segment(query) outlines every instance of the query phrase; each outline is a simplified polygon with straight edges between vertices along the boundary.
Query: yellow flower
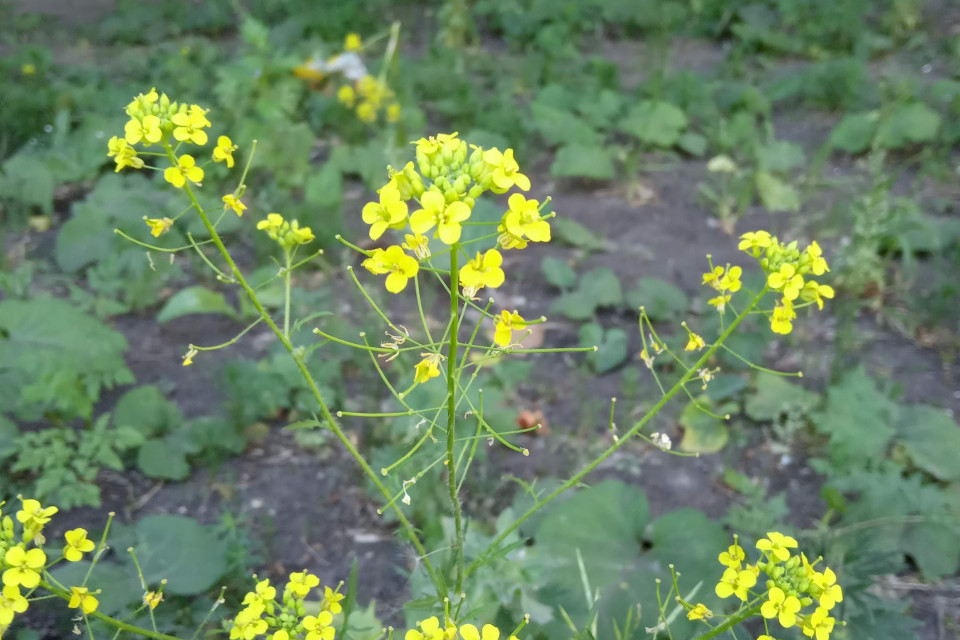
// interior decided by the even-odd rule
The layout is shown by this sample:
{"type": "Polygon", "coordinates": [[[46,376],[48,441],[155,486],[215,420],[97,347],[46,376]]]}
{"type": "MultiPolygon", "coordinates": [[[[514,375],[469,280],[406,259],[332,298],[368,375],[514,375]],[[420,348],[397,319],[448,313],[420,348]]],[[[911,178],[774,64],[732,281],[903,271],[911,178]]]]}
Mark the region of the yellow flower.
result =
{"type": "Polygon", "coordinates": [[[790,536],[786,536],[778,532],[768,532],[767,537],[759,540],[756,544],[756,548],[767,553],[774,562],[785,562],[791,557],[790,548],[797,548],[798,544],[796,539],[790,536]]]}
{"type": "Polygon", "coordinates": [[[833,570],[828,567],[822,573],[814,572],[812,580],[821,591],[818,599],[820,606],[827,610],[831,610],[838,602],[843,602],[843,593],[840,585],[836,584],[836,576],[833,570]]]}
{"type": "Polygon", "coordinates": [[[515,185],[523,191],[528,191],[530,187],[530,181],[528,177],[519,171],[519,166],[514,157],[514,150],[509,148],[504,153],[495,147],[484,151],[482,155],[484,162],[493,167],[491,190],[495,193],[504,193],[515,185]]]}
{"type": "Polygon", "coordinates": [[[793,595],[787,596],[781,588],[777,587],[772,587],[768,593],[768,598],[763,604],[761,608],[761,615],[767,619],[778,618],[782,627],[787,628],[794,626],[797,620],[797,612],[802,608],[799,599],[793,595]]]}
{"type": "Polygon", "coordinates": [[[726,272],[720,280],[719,285],[722,290],[733,292],[738,291],[742,285],[740,278],[742,274],[742,269],[738,266],[733,266],[726,270],[726,272]]]}
{"type": "Polygon", "coordinates": [[[333,618],[331,614],[327,611],[321,611],[318,616],[307,615],[303,618],[302,624],[306,632],[305,640],[333,640],[335,634],[335,630],[331,625],[333,618]]]}
{"type": "Polygon", "coordinates": [[[692,332],[688,328],[688,342],[685,347],[685,351],[693,351],[702,349],[706,346],[705,342],[702,337],[697,334],[692,332]]]}
{"type": "Polygon", "coordinates": [[[784,299],[791,302],[799,296],[800,292],[804,285],[803,277],[796,273],[796,269],[793,264],[788,263],[781,265],[779,271],[772,273],[768,276],[768,285],[775,290],[783,292],[784,299]]]}
{"type": "Polygon", "coordinates": [[[141,119],[133,118],[126,123],[125,128],[125,138],[128,143],[132,145],[142,141],[149,143],[155,143],[160,141],[162,137],[162,132],[160,128],[161,121],[157,116],[151,115],[147,115],[141,119]]]}
{"type": "Polygon", "coordinates": [[[122,169],[129,166],[140,170],[144,165],[143,159],[138,157],[136,150],[127,143],[126,139],[113,136],[108,142],[108,157],[114,157],[116,166],[115,171],[117,173],[122,169]]]}
{"type": "Polygon", "coordinates": [[[770,319],[771,325],[771,330],[775,333],[786,335],[792,331],[792,320],[796,318],[796,314],[794,310],[792,302],[783,299],[782,304],[775,305],[770,319]]]}
{"type": "Polygon", "coordinates": [[[394,245],[384,250],[375,250],[373,255],[363,262],[363,266],[377,275],[388,274],[385,284],[386,289],[392,293],[399,293],[406,287],[409,279],[416,276],[419,270],[419,265],[416,259],[406,254],[400,246],[394,245]]]}
{"type": "Polygon", "coordinates": [[[829,612],[824,607],[819,607],[808,617],[801,622],[801,629],[804,634],[809,637],[814,637],[818,640],[828,640],[833,629],[835,622],[834,618],[828,615],[829,612]]]}
{"type": "Polygon", "coordinates": [[[500,347],[507,347],[513,342],[513,331],[519,331],[525,329],[527,325],[526,321],[515,310],[511,313],[503,309],[500,316],[496,319],[494,341],[500,347]]]}
{"type": "Polygon", "coordinates": [[[715,306],[722,315],[725,310],[726,303],[730,301],[732,297],[730,294],[723,294],[710,299],[709,298],[708,302],[711,306],[715,306]]]}
{"type": "Polygon", "coordinates": [[[806,281],[802,290],[800,291],[800,295],[804,300],[816,302],[819,309],[822,310],[824,305],[823,298],[832,299],[835,294],[833,288],[827,285],[820,285],[815,280],[806,281]]]}
{"type": "Polygon", "coordinates": [[[203,110],[198,108],[197,110],[191,109],[190,113],[183,111],[176,113],[172,116],[171,120],[175,127],[173,130],[173,135],[176,140],[182,142],[186,141],[199,145],[204,145],[208,142],[208,137],[206,132],[202,130],[204,126],[210,125],[204,114],[203,110]]]}
{"type": "Polygon", "coordinates": [[[25,612],[29,605],[25,597],[21,595],[19,586],[5,586],[0,593],[0,630],[11,624],[15,614],[25,612]]]}
{"type": "Polygon", "coordinates": [[[427,354],[415,367],[415,377],[414,384],[420,384],[440,375],[439,366],[439,357],[435,354],[427,354]]]}
{"type": "Polygon", "coordinates": [[[321,605],[322,609],[336,615],[342,611],[342,606],[340,603],[345,597],[345,595],[335,591],[328,586],[324,586],[324,596],[321,605]]]}
{"type": "Polygon", "coordinates": [[[474,624],[465,624],[460,627],[459,632],[463,640],[499,640],[500,634],[500,630],[493,625],[487,624],[482,627],[482,630],[478,630],[474,624]]]}
{"type": "Polygon", "coordinates": [[[396,187],[389,183],[379,191],[379,203],[369,202],[362,208],[362,218],[364,222],[370,225],[369,235],[371,239],[376,240],[383,235],[388,227],[402,228],[406,221],[408,209],[407,204],[401,200],[399,192],[396,187]]]}
{"type": "Polygon", "coordinates": [[[504,283],[505,276],[501,267],[502,261],[502,255],[495,249],[489,249],[483,255],[478,251],[475,258],[462,267],[459,272],[459,279],[465,290],[470,292],[471,296],[482,287],[497,288],[504,283]]]}
{"type": "Polygon", "coordinates": [[[290,640],[289,631],[282,629],[280,629],[271,636],[271,640],[290,640]]]}
{"type": "Polygon", "coordinates": [[[40,572],[46,564],[46,556],[42,550],[36,548],[26,551],[20,546],[15,546],[7,550],[4,557],[4,561],[9,567],[2,575],[2,583],[7,586],[22,586],[28,589],[32,589],[38,585],[40,580],[40,572]]]}
{"type": "Polygon", "coordinates": [[[95,547],[95,543],[87,538],[87,530],[80,528],[66,531],[64,535],[67,543],[64,549],[64,556],[68,561],[73,562],[80,561],[84,553],[92,551],[95,547]]]}
{"type": "Polygon", "coordinates": [[[189,366],[193,364],[193,358],[197,355],[198,351],[191,347],[183,358],[182,366],[189,366]]]}
{"type": "Polygon", "coordinates": [[[256,583],[255,590],[246,594],[242,603],[244,606],[255,605],[259,605],[272,611],[272,603],[276,596],[276,588],[270,585],[269,578],[256,583]]]}
{"type": "Polygon", "coordinates": [[[257,636],[266,632],[268,627],[267,622],[260,617],[262,613],[262,608],[249,607],[238,613],[234,620],[233,628],[231,628],[229,638],[232,640],[252,640],[257,636]]]}
{"type": "Polygon", "coordinates": [[[715,266],[712,271],[703,274],[702,284],[708,284],[715,289],[720,290],[719,281],[724,272],[724,268],[720,266],[715,266]]]}
{"type": "Polygon", "coordinates": [[[233,168],[235,162],[233,156],[233,152],[237,150],[238,146],[233,144],[230,138],[226,136],[219,136],[217,145],[212,152],[212,159],[216,162],[225,162],[228,168],[233,168]]]}
{"type": "Polygon", "coordinates": [[[416,233],[423,234],[437,225],[436,235],[444,244],[452,245],[459,241],[462,232],[461,223],[469,218],[471,214],[471,209],[467,204],[459,200],[447,204],[443,194],[436,190],[428,190],[422,194],[420,202],[422,208],[411,215],[410,220],[411,229],[416,233]]]}
{"type": "Polygon", "coordinates": [[[764,634],[760,636],[758,636],[757,640],[777,640],[777,639],[771,636],[764,634]]]}
{"type": "Polygon", "coordinates": [[[90,594],[88,588],[71,586],[71,597],[68,603],[68,608],[82,608],[83,614],[89,614],[95,611],[99,604],[97,598],[90,594]]]}
{"type": "Polygon", "coordinates": [[[257,229],[270,231],[279,229],[284,223],[284,218],[279,213],[269,213],[266,220],[262,220],[257,223],[257,229]]]}
{"type": "Polygon", "coordinates": [[[759,257],[761,250],[770,246],[775,240],[768,232],[760,230],[755,232],[748,232],[741,235],[741,241],[738,246],[739,250],[747,252],[755,257],[759,257]]]}
{"type": "Polygon", "coordinates": [[[549,242],[551,238],[551,229],[549,223],[541,218],[539,211],[539,202],[534,199],[527,200],[522,194],[514,193],[508,199],[509,210],[504,216],[502,222],[503,227],[510,235],[520,238],[525,237],[534,242],[549,242]]]}
{"type": "Polygon", "coordinates": [[[294,573],[290,573],[287,589],[297,597],[302,598],[306,597],[312,588],[318,586],[320,582],[318,577],[305,571],[304,572],[294,573]]]}
{"type": "Polygon", "coordinates": [[[431,252],[429,246],[429,239],[420,234],[404,234],[405,241],[401,246],[405,249],[412,251],[420,261],[431,256],[431,252]]]}
{"type": "Polygon", "coordinates": [[[44,508],[38,500],[32,499],[24,499],[22,503],[21,509],[17,511],[16,516],[17,521],[21,523],[26,527],[41,529],[49,522],[52,516],[56,514],[59,510],[56,506],[52,506],[44,508]]]}
{"type": "Polygon", "coordinates": [[[356,93],[351,85],[342,85],[337,92],[337,98],[339,102],[348,108],[352,108],[354,105],[356,97],[356,93]]]}
{"type": "Polygon", "coordinates": [[[222,198],[224,205],[224,209],[233,209],[238,216],[242,216],[244,211],[247,209],[246,205],[232,194],[225,194],[222,198]]]}
{"type": "Polygon", "coordinates": [[[291,224],[289,240],[297,244],[305,244],[315,239],[315,237],[310,227],[299,227],[299,224],[295,219],[291,224]]]}
{"type": "Polygon", "coordinates": [[[182,188],[187,180],[192,182],[198,184],[203,180],[204,174],[203,170],[197,166],[194,158],[188,154],[184,154],[178,158],[178,163],[176,167],[171,166],[164,170],[164,176],[165,180],[177,188],[182,188]]]}
{"type": "Polygon", "coordinates": [[[416,154],[430,156],[438,152],[445,151],[451,154],[459,150],[464,143],[458,136],[458,131],[450,134],[439,133],[435,136],[430,136],[427,138],[421,138],[415,142],[416,146],[416,154]]]}
{"type": "Polygon", "coordinates": [[[145,593],[142,599],[143,604],[150,607],[151,610],[155,610],[159,604],[163,601],[162,593],[154,591],[149,592],[145,593]]]}
{"type": "Polygon", "coordinates": [[[713,616],[713,612],[702,603],[699,603],[693,607],[687,614],[688,619],[693,620],[699,620],[708,619],[713,616]]]}
{"type": "Polygon", "coordinates": [[[392,103],[387,107],[386,114],[386,121],[393,123],[400,121],[402,113],[400,104],[396,103],[392,103]]]}
{"type": "Polygon", "coordinates": [[[721,598],[726,598],[734,594],[740,599],[744,601],[748,598],[748,590],[756,584],[757,578],[757,574],[748,569],[740,571],[733,568],[727,568],[724,572],[719,583],[715,586],[715,593],[721,598]]]}
{"type": "Polygon", "coordinates": [[[362,47],[362,41],[360,36],[356,33],[351,32],[346,35],[343,47],[345,51],[359,51],[362,47]]]}
{"type": "Polygon", "coordinates": [[[171,229],[174,222],[172,219],[166,217],[158,219],[152,219],[144,217],[145,222],[151,230],[151,236],[158,237],[167,232],[171,229]]]}
{"type": "Polygon", "coordinates": [[[438,618],[434,616],[422,621],[419,623],[420,631],[413,629],[407,631],[403,640],[444,640],[444,630],[440,628],[440,624],[438,618]]]}
{"type": "Polygon", "coordinates": [[[34,75],[36,72],[36,66],[32,63],[25,63],[21,65],[21,73],[26,76],[34,75]]]}
{"type": "Polygon", "coordinates": [[[743,549],[735,540],[734,544],[728,547],[727,551],[721,553],[718,557],[719,562],[726,567],[739,570],[742,562],[746,557],[743,549]]]}
{"type": "Polygon", "coordinates": [[[806,252],[811,259],[812,257],[811,270],[815,275],[822,275],[826,272],[829,272],[829,267],[826,261],[822,256],[822,250],[816,241],[813,241],[807,248],[806,252]]]}
{"type": "Polygon", "coordinates": [[[368,124],[376,121],[377,114],[375,105],[367,100],[359,104],[356,109],[356,113],[357,117],[360,121],[368,124]]]}

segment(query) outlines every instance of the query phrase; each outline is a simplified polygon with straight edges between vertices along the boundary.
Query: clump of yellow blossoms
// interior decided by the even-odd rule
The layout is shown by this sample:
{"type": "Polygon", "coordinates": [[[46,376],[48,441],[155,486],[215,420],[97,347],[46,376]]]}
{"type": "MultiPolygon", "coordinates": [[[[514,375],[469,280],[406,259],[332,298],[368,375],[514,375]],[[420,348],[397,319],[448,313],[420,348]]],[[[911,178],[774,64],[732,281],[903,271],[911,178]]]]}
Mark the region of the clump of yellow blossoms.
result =
{"type": "MultiPolygon", "coordinates": [[[[734,543],[717,557],[724,570],[714,592],[721,598],[736,597],[742,601],[759,604],[759,612],[766,622],[774,619],[785,629],[799,627],[803,634],[817,640],[828,640],[835,624],[830,612],[843,598],[843,593],[833,570],[825,566],[821,572],[815,569],[822,559],[810,563],[804,553],[795,554],[798,544],[796,539],[778,532],[768,532],[766,537],[758,541],[756,545],[761,554],[755,564],[746,563],[747,555],[735,537],[734,543]],[[761,589],[757,589],[761,572],[767,577],[761,589]]],[[[688,619],[703,620],[714,614],[702,604],[687,605],[688,619]]],[[[764,635],[759,638],[771,640],[771,636],[764,635]]]]}
{"type": "MultiPolygon", "coordinates": [[[[406,631],[403,640],[500,640],[501,630],[495,626],[487,623],[479,630],[474,624],[468,623],[458,626],[452,621],[448,619],[442,628],[438,617],[431,617],[418,622],[417,628],[406,631]]],[[[515,634],[519,629],[508,637],[508,640],[518,640],[515,634]]]]}
{"type": "Polygon", "coordinates": [[[296,220],[286,221],[280,213],[270,213],[265,220],[258,222],[257,229],[265,231],[270,239],[276,242],[286,250],[311,242],[315,237],[310,227],[301,227],[296,220]]]}
{"type": "Polygon", "coordinates": [[[269,634],[270,640],[291,640],[299,638],[306,640],[333,640],[335,633],[333,622],[334,616],[342,611],[341,602],[346,594],[325,585],[318,612],[315,604],[310,606],[310,610],[317,613],[308,615],[306,599],[320,584],[320,578],[306,571],[290,574],[281,596],[277,599],[277,588],[271,585],[269,579],[258,581],[253,591],[247,593],[243,600],[243,608],[229,624],[229,639],[234,640],[249,640],[269,634]]]}
{"type": "MultiPolygon", "coordinates": [[[[29,606],[28,597],[33,590],[48,583],[57,584],[47,572],[48,556],[42,547],[47,543],[42,531],[60,509],[54,506],[44,507],[37,499],[21,499],[21,508],[11,517],[0,512],[0,563],[2,587],[0,591],[0,638],[8,628],[16,615],[25,612],[29,606]]],[[[78,528],[65,532],[62,555],[58,558],[70,562],[77,562],[84,559],[84,555],[93,551],[96,545],[87,538],[88,532],[84,529],[78,528]]],[[[68,599],[68,607],[81,609],[84,615],[95,612],[99,604],[96,593],[82,585],[64,588],[62,596],[68,599]]],[[[6,504],[0,501],[0,510],[6,504]]]]}

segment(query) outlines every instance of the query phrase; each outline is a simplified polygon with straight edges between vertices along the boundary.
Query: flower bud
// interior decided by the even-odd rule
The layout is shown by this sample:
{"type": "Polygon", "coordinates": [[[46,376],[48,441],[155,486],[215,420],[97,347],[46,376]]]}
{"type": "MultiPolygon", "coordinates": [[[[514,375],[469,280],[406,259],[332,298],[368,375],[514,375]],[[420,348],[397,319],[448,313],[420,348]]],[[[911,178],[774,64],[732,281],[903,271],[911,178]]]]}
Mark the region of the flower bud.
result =
{"type": "Polygon", "coordinates": [[[801,606],[805,607],[811,605],[813,602],[812,598],[808,597],[802,597],[804,598],[800,598],[800,600],[801,606]]]}

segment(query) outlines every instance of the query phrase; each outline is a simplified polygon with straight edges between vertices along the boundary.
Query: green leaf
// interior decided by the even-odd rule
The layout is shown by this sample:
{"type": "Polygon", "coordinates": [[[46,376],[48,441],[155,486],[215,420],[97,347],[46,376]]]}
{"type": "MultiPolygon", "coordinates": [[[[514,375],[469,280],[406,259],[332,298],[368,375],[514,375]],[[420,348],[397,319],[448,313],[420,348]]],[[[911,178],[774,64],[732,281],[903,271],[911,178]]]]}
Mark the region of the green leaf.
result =
{"type": "Polygon", "coordinates": [[[682,132],[686,129],[688,122],[687,118],[683,111],[674,105],[663,101],[641,101],[632,107],[626,116],[619,124],[620,131],[635,137],[644,143],[665,148],[671,147],[679,142],[682,132]]]}
{"type": "Polygon", "coordinates": [[[168,300],[157,316],[157,322],[164,323],[184,315],[199,314],[218,314],[233,318],[237,316],[236,312],[226,301],[223,294],[209,290],[200,286],[192,286],[180,291],[168,300]]]}
{"type": "Polygon", "coordinates": [[[568,144],[559,148],[551,165],[550,172],[552,176],[560,178],[585,178],[597,180],[612,180],[616,174],[612,152],[608,149],[597,145],[568,144]]]}
{"type": "Polygon", "coordinates": [[[877,130],[877,120],[871,113],[862,113],[860,114],[850,114],[845,116],[832,131],[827,144],[834,148],[853,154],[858,154],[864,152],[870,147],[877,130]]]}
{"type": "Polygon", "coordinates": [[[754,176],[756,187],[765,208],[772,212],[787,211],[798,211],[800,207],[799,194],[793,187],[781,179],[765,171],[757,171],[754,176]]]}
{"type": "Polygon", "coordinates": [[[589,124],[572,113],[541,102],[533,102],[530,107],[535,129],[550,143],[554,145],[565,145],[569,144],[586,145],[596,145],[602,137],[589,124]]]}
{"type": "Polygon", "coordinates": [[[594,302],[596,307],[617,307],[623,305],[623,294],[621,284],[615,273],[610,268],[597,268],[582,275],[578,286],[578,290],[589,296],[594,302]]]}
{"type": "Polygon", "coordinates": [[[194,595],[202,593],[214,586],[227,570],[227,545],[215,532],[215,528],[204,526],[190,518],[171,515],[149,515],[139,521],[135,527],[137,538],[135,550],[143,572],[144,580],[149,584],[157,584],[163,579],[167,579],[165,591],[175,595],[194,595]]]}
{"type": "Polygon", "coordinates": [[[0,201],[14,202],[27,207],[35,207],[48,216],[53,212],[53,200],[56,183],[55,177],[46,163],[36,154],[24,149],[0,165],[0,201]]]}
{"type": "Polygon", "coordinates": [[[889,149],[897,149],[912,144],[928,142],[934,140],[941,124],[941,118],[937,113],[921,102],[913,102],[898,107],[885,119],[881,122],[877,134],[877,142],[881,147],[889,149]]]}
{"type": "Polygon", "coordinates": [[[559,313],[568,319],[576,321],[581,321],[589,319],[592,317],[596,308],[596,301],[590,293],[580,289],[574,291],[563,295],[557,298],[550,306],[550,313],[555,314],[559,313]]]}
{"type": "Polygon", "coordinates": [[[366,608],[355,608],[351,613],[349,620],[349,626],[344,636],[344,640],[368,640],[381,634],[383,627],[375,612],[376,600],[371,600],[369,604],[366,608]]]}
{"type": "Polygon", "coordinates": [[[800,144],[784,141],[773,141],[757,149],[757,164],[762,171],[787,173],[802,166],[805,160],[803,148],[800,144]]]}
{"type": "Polygon", "coordinates": [[[942,481],[949,482],[960,480],[960,464],[958,464],[958,452],[960,452],[960,428],[946,412],[927,406],[910,406],[901,408],[898,424],[897,436],[915,465],[942,481]]]}
{"type": "Polygon", "coordinates": [[[578,222],[568,218],[559,218],[553,220],[551,224],[554,238],[558,241],[567,245],[592,251],[604,250],[607,245],[606,240],[578,222]]]}
{"type": "Polygon", "coordinates": [[[338,167],[329,161],[319,171],[312,173],[307,177],[304,189],[304,199],[309,203],[319,207],[331,209],[339,209],[342,205],[343,196],[342,189],[343,182],[342,175],[338,167]]]}
{"type": "Polygon", "coordinates": [[[152,385],[144,385],[127,392],[119,399],[113,413],[114,424],[118,427],[125,427],[134,429],[140,433],[146,438],[164,434],[176,429],[182,424],[182,415],[177,405],[166,398],[159,388],[152,385]]]}
{"type": "Polygon", "coordinates": [[[139,449],[137,457],[137,464],[141,471],[148,477],[178,481],[188,478],[191,470],[184,451],[173,444],[166,438],[155,438],[146,441],[139,449]]]}
{"type": "Polygon", "coordinates": [[[15,423],[4,416],[0,414],[0,461],[14,452],[14,441],[20,433],[19,429],[15,423]]]}
{"type": "MultiPolygon", "coordinates": [[[[98,611],[107,615],[116,616],[125,611],[128,605],[140,603],[143,592],[135,571],[110,561],[99,561],[93,569],[87,583],[92,590],[99,589],[97,597],[99,601],[98,611]]],[[[53,577],[60,583],[66,585],[83,585],[89,565],[88,561],[64,564],[51,570],[53,577]]]]}
{"type": "Polygon", "coordinates": [[[655,321],[667,321],[685,312],[689,307],[689,299],[683,291],[674,285],[664,280],[657,278],[640,278],[637,282],[637,287],[626,294],[626,300],[629,307],[636,310],[643,306],[651,319],[655,321]]]}
{"type": "Polygon", "coordinates": [[[862,367],[846,374],[839,383],[831,386],[827,392],[827,401],[823,411],[814,421],[815,430],[830,437],[829,454],[834,463],[840,465],[883,458],[889,443],[896,433],[896,425],[900,408],[888,397],[880,392],[862,367]]]}
{"type": "Polygon", "coordinates": [[[604,331],[602,327],[595,323],[589,323],[580,328],[579,333],[580,345],[585,347],[597,346],[599,350],[587,354],[587,360],[598,374],[605,373],[617,367],[626,360],[628,343],[627,335],[622,329],[614,328],[604,331]]]}
{"type": "Polygon", "coordinates": [[[701,157],[706,153],[707,147],[707,139],[702,135],[688,131],[681,136],[677,142],[677,146],[684,151],[692,156],[701,157]]]}
{"type": "Polygon", "coordinates": [[[925,579],[935,579],[952,575],[960,568],[960,537],[957,526],[934,522],[925,522],[909,526],[905,532],[903,542],[905,552],[911,556],[925,579]]]}
{"type": "Polygon", "coordinates": [[[818,398],[817,394],[808,391],[796,384],[788,381],[785,377],[764,373],[758,373],[756,380],[756,389],[746,398],[745,409],[746,415],[756,422],[776,421],[782,414],[792,410],[798,410],[805,413],[812,409],[816,403],[818,398]]]}
{"type": "Polygon", "coordinates": [[[575,272],[568,262],[554,257],[545,257],[541,263],[541,270],[544,276],[549,283],[554,286],[561,289],[569,289],[574,287],[577,281],[577,277],[575,272]]]}
{"type": "MultiPolygon", "coordinates": [[[[729,432],[725,421],[710,415],[701,410],[694,402],[690,402],[679,416],[679,423],[684,430],[684,435],[678,449],[686,452],[707,454],[719,452],[726,444],[729,438],[729,432]]],[[[697,400],[704,408],[714,411],[713,404],[707,396],[700,396],[697,400]]]]}

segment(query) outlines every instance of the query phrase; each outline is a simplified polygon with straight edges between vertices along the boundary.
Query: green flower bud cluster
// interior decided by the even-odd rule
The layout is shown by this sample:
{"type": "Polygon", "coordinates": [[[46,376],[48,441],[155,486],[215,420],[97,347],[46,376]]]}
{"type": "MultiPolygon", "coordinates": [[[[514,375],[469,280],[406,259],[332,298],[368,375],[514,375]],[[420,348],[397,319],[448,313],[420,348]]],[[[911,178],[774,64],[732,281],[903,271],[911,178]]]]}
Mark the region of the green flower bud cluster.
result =
{"type": "Polygon", "coordinates": [[[278,213],[269,213],[267,219],[258,222],[257,229],[265,231],[269,237],[280,245],[285,251],[312,241],[315,237],[310,227],[301,227],[297,220],[287,221],[278,213]]]}

